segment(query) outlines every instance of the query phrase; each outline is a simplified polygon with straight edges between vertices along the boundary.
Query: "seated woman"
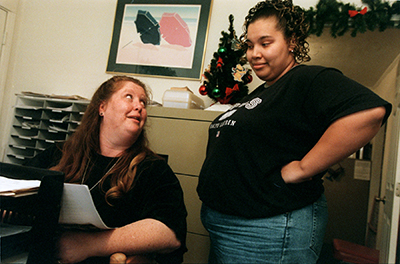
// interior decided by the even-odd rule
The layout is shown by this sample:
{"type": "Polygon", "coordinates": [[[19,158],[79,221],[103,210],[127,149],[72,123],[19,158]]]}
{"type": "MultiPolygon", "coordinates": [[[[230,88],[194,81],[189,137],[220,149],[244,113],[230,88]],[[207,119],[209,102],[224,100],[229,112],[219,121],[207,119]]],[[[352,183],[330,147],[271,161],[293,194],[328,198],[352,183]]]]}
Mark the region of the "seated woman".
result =
{"type": "Polygon", "coordinates": [[[66,176],[66,182],[88,185],[95,205],[104,223],[114,229],[98,231],[67,230],[62,233],[58,241],[57,259],[62,263],[108,263],[111,255],[117,252],[124,253],[133,261],[135,259],[147,262],[166,263],[182,263],[183,255],[187,250],[185,245],[186,233],[186,218],[187,214],[183,199],[183,193],[177,178],[166,162],[151,151],[148,147],[146,135],[144,129],[147,117],[146,107],[149,96],[145,85],[137,79],[125,76],[115,76],[103,83],[96,91],[82,119],[81,124],[73,135],[63,144],[53,146],[39,154],[26,165],[62,171],[66,176]]]}

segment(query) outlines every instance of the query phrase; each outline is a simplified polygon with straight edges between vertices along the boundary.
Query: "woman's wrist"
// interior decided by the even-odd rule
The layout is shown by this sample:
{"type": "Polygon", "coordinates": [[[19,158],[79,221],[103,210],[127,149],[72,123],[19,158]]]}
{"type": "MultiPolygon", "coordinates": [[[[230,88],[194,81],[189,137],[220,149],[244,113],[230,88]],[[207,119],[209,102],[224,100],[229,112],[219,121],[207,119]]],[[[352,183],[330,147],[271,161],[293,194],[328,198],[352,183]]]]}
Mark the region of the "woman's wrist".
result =
{"type": "Polygon", "coordinates": [[[301,163],[301,161],[293,161],[282,167],[281,172],[282,177],[286,184],[287,183],[298,183],[310,180],[312,179],[312,175],[307,175],[306,171],[302,168],[301,163]]]}

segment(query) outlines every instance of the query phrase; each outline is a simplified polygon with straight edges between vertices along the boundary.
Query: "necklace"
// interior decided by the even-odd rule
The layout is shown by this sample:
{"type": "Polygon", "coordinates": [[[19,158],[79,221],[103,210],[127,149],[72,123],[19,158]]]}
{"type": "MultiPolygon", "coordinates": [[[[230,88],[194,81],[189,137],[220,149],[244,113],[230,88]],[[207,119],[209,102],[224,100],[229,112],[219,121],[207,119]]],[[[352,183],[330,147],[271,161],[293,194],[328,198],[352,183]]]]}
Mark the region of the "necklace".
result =
{"type": "MultiPolygon", "coordinates": [[[[98,185],[105,175],[107,175],[115,166],[119,161],[120,160],[122,156],[120,156],[117,160],[107,171],[91,188],[88,190],[90,191],[96,187],[98,185]]],[[[86,165],[85,169],[81,182],[81,184],[85,184],[84,183],[86,176],[87,172],[90,162],[90,157],[89,160],[87,164],[86,165]]]]}

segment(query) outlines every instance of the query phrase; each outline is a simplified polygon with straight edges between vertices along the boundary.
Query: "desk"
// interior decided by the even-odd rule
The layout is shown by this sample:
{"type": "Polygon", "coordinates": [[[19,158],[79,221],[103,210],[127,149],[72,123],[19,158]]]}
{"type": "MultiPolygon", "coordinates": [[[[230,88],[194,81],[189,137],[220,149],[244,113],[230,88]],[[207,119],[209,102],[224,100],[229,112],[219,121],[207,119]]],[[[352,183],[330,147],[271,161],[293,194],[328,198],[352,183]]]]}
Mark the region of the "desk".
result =
{"type": "MultiPolygon", "coordinates": [[[[60,205],[63,188],[64,174],[60,172],[22,166],[13,164],[3,163],[0,162],[0,175],[12,178],[42,180],[37,194],[35,194],[19,197],[8,197],[0,196],[0,209],[21,215],[26,217],[23,228],[32,227],[24,238],[22,234],[21,239],[27,239],[27,248],[22,248],[22,252],[27,249],[28,253],[15,251],[18,255],[14,256],[3,256],[10,260],[13,258],[21,259],[27,256],[26,264],[32,264],[41,263],[46,264],[54,263],[53,257],[54,247],[53,239],[57,228],[60,209],[60,205]]],[[[7,244],[2,243],[2,249],[7,248],[7,244]]],[[[12,225],[13,221],[8,224],[12,225]]]]}

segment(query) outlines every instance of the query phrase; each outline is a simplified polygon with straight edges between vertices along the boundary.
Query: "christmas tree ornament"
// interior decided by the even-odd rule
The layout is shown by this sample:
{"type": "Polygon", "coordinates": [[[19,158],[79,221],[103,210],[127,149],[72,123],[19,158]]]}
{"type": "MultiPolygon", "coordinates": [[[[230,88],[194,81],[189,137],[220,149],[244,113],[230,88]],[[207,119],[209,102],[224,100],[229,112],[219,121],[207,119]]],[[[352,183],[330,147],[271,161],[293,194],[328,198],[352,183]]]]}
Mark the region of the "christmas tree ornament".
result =
{"type": "Polygon", "coordinates": [[[231,49],[235,51],[237,51],[243,48],[242,47],[242,46],[239,40],[235,38],[235,39],[232,40],[231,45],[231,49]]]}
{"type": "Polygon", "coordinates": [[[217,69],[221,69],[224,64],[223,59],[220,57],[219,56],[216,67],[217,69]]]}
{"type": "Polygon", "coordinates": [[[220,47],[218,50],[218,54],[222,55],[226,53],[227,52],[227,48],[225,47],[220,47]]]}
{"type": "Polygon", "coordinates": [[[253,78],[251,74],[246,74],[246,75],[242,77],[244,78],[242,78],[245,84],[246,83],[247,84],[252,82],[253,78]]]}
{"type": "Polygon", "coordinates": [[[228,97],[235,91],[239,91],[239,87],[238,84],[234,84],[236,85],[232,88],[227,87],[225,91],[226,96],[228,97]]]}
{"type": "Polygon", "coordinates": [[[212,95],[217,98],[219,98],[221,95],[221,90],[218,88],[216,88],[212,90],[212,95]]]}
{"type": "Polygon", "coordinates": [[[242,65],[238,64],[237,64],[235,68],[232,68],[232,74],[234,78],[235,81],[239,82],[243,82],[243,78],[245,74],[246,76],[247,71],[242,65]]]}
{"type": "Polygon", "coordinates": [[[205,95],[207,95],[208,91],[207,93],[207,89],[205,85],[202,85],[199,89],[199,93],[204,96],[205,95]]]}

